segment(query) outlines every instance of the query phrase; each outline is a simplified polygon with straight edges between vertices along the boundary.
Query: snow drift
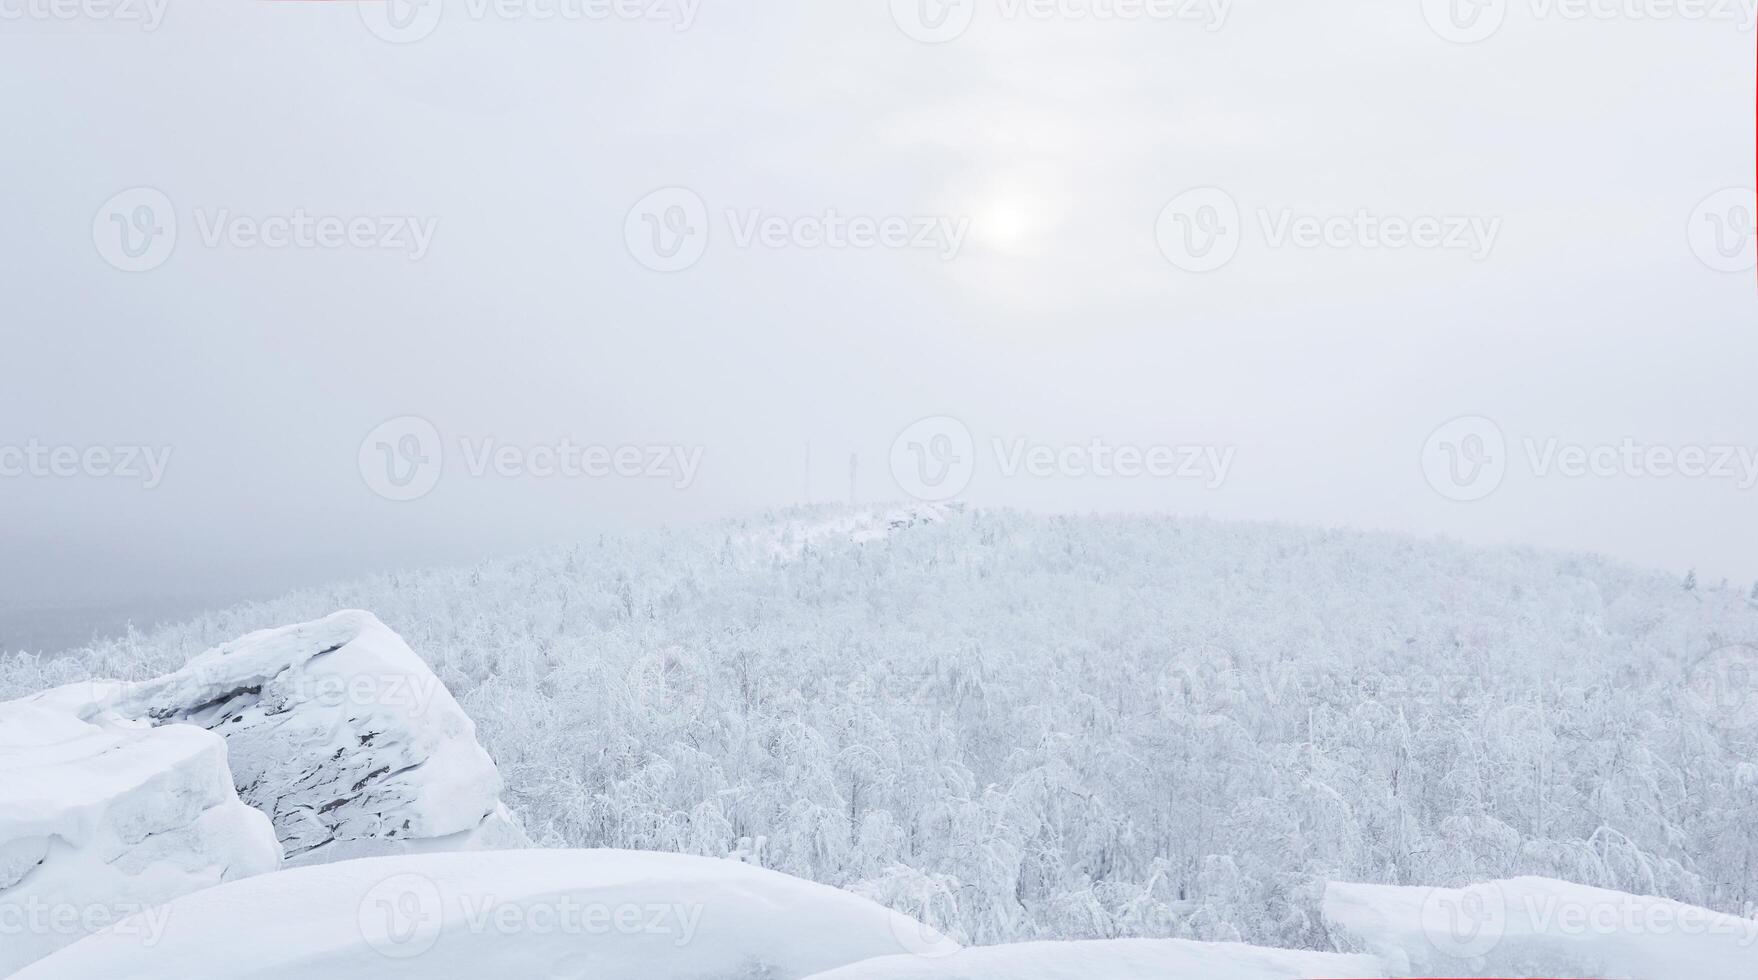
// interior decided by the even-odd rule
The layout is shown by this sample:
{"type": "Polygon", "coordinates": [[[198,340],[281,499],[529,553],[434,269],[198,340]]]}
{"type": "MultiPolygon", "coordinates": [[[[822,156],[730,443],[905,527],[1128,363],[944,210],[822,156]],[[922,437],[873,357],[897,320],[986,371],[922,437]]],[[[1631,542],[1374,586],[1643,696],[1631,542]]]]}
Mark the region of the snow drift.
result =
{"type": "Polygon", "coordinates": [[[812,980],[1167,980],[1172,977],[1199,980],[1290,980],[1297,977],[1376,978],[1386,975],[1373,957],[1272,949],[1232,943],[1208,943],[1179,940],[1124,939],[1077,942],[1041,942],[967,949],[943,957],[897,956],[877,958],[820,974],[812,980]]]}
{"type": "Polygon", "coordinates": [[[242,799],[269,814],[291,865],[399,852],[525,846],[530,843],[500,800],[501,782],[496,766],[475,737],[475,726],[428,666],[394,633],[368,612],[343,611],[314,622],[256,632],[202,653],[173,674],[99,690],[99,698],[124,715],[149,719],[156,724],[189,723],[225,736],[234,780],[242,799]]]}
{"type": "Polygon", "coordinates": [[[297,868],[187,895],[164,909],[164,929],[157,942],[147,944],[127,922],[39,962],[13,980],[177,980],[321,977],[331,980],[530,978],[534,980],[665,980],[669,978],[796,979],[870,957],[952,950],[918,944],[922,925],[846,892],[727,860],[620,851],[532,850],[395,856],[297,868]]]}
{"type": "Polygon", "coordinates": [[[1666,977],[1730,980],[1758,976],[1758,922],[1679,903],[1536,877],[1522,877],[1453,889],[1333,883],[1327,888],[1324,911],[1334,942],[1379,956],[1394,975],[1455,976],[1592,976],[1613,980],[1666,977]]]}
{"type": "MultiPolygon", "coordinates": [[[[65,691],[60,698],[51,695],[0,704],[0,976],[125,917],[194,890],[276,868],[282,854],[268,819],[239,800],[226,765],[226,743],[214,734],[184,725],[156,729],[103,711],[86,711],[65,691]]],[[[145,938],[162,923],[150,910],[131,925],[145,938]]]]}

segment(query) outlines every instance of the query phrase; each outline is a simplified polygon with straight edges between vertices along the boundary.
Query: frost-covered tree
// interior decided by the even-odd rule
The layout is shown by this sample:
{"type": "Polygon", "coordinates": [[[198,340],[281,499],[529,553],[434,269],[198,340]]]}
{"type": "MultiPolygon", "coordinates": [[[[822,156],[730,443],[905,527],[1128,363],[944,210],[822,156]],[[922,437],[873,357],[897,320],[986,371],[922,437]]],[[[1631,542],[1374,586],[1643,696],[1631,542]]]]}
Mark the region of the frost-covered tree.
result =
{"type": "Polygon", "coordinates": [[[1694,702],[1687,680],[1709,652],[1758,631],[1758,610],[1733,591],[1682,593],[1678,579],[1583,557],[1482,550],[1392,536],[1162,518],[1068,517],[914,508],[805,510],[695,530],[611,537],[508,559],[320,588],[101,643],[67,656],[0,658],[0,698],[92,675],[145,677],[238,634],[355,607],[373,609],[431,663],[473,717],[533,835],[544,845],[645,848],[725,856],[860,890],[970,942],[1162,935],[1322,946],[1316,903],[1326,878],[1430,884],[1537,873],[1740,912],[1758,900],[1758,730],[1729,726],[1694,702]]]}

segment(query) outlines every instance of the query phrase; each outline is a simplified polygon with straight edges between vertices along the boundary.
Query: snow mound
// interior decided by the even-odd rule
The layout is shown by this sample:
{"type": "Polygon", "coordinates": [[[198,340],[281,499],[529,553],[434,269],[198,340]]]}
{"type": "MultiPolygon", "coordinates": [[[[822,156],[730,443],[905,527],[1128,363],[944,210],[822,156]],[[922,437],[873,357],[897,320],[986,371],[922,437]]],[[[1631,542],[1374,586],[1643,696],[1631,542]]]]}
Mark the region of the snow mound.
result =
{"type": "Polygon", "coordinates": [[[812,980],[1166,980],[1171,977],[1210,980],[1292,980],[1299,977],[1376,978],[1385,976],[1376,960],[1365,956],[1272,949],[1232,943],[1210,943],[1180,940],[1122,939],[1074,942],[1039,942],[967,949],[939,958],[905,955],[877,958],[820,974],[812,980]]]}
{"type": "MultiPolygon", "coordinates": [[[[268,819],[239,800],[229,775],[225,741],[209,732],[183,726],[155,729],[105,712],[76,713],[73,705],[49,697],[0,704],[0,977],[104,927],[183,894],[238,878],[276,869],[282,854],[268,819]]],[[[148,913],[136,926],[150,930],[158,922],[148,913]]]]}
{"type": "Polygon", "coordinates": [[[1324,912],[1335,944],[1380,956],[1394,974],[1446,976],[1592,976],[1614,980],[1663,977],[1691,977],[1697,980],[1743,980],[1758,975],[1758,922],[1658,898],[1645,897],[1544,878],[1527,877],[1470,885],[1460,889],[1332,883],[1327,887],[1324,912]]]}
{"type": "Polygon", "coordinates": [[[187,895],[167,907],[164,932],[156,943],[143,943],[137,929],[109,929],[34,965],[12,980],[191,980],[222,975],[232,980],[320,977],[332,980],[517,978],[521,980],[791,980],[871,957],[909,953],[922,925],[847,892],[727,860],[625,851],[530,850],[395,856],[297,868],[187,895]]]}
{"type": "Polygon", "coordinates": [[[771,557],[782,560],[798,560],[807,549],[831,546],[840,541],[863,544],[882,540],[900,532],[921,526],[942,523],[962,511],[962,505],[922,503],[884,507],[863,507],[840,510],[816,508],[786,519],[756,536],[771,557]]]}
{"type": "Polygon", "coordinates": [[[503,784],[492,760],[477,741],[474,724],[428,666],[396,634],[368,612],[344,611],[313,622],[256,632],[202,653],[170,675],[100,690],[99,697],[126,716],[149,719],[155,724],[186,723],[220,733],[229,747],[233,777],[242,799],[268,814],[292,865],[405,852],[529,846],[529,840],[498,798],[503,784]]]}

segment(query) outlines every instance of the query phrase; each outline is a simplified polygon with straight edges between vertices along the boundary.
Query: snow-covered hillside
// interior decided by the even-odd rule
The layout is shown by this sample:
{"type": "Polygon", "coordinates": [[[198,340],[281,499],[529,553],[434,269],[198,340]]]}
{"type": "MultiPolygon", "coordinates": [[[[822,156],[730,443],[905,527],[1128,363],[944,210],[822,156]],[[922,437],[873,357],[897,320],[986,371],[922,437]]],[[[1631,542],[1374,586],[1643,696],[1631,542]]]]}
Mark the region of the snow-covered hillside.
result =
{"type": "Polygon", "coordinates": [[[411,644],[457,696],[507,781],[506,798],[539,844],[727,855],[850,890],[925,920],[967,944],[1149,936],[1328,950],[1322,899],[1327,879],[1436,887],[1535,874],[1746,915],[1758,898],[1758,697],[1739,678],[1758,675],[1758,610],[1735,591],[1683,590],[1676,576],[1634,571],[1592,558],[1468,548],[1391,536],[1153,518],[1053,517],[948,509],[903,522],[880,510],[789,513],[771,520],[613,538],[469,567],[397,574],[300,593],[54,658],[0,660],[0,697],[14,697],[89,675],[148,678],[250,630],[318,618],[341,608],[370,608],[411,644]]]}

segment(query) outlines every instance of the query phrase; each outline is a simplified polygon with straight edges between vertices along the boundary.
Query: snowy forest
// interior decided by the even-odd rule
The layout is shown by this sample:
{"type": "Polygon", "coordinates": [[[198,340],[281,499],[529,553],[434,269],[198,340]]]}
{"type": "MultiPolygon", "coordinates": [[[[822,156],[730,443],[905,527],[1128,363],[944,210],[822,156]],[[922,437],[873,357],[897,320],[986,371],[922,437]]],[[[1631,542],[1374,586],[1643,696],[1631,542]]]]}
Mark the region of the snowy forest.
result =
{"type": "Polygon", "coordinates": [[[1756,662],[1740,643],[1758,634],[1758,608],[1741,589],[1708,587],[1590,557],[1482,548],[1383,534],[1159,517],[1035,516],[1015,511],[929,507],[801,510],[689,530],[637,532],[461,568],[389,574],[241,606],[54,656],[0,657],[0,701],[88,677],[149,678],[234,635],[349,608],[371,609],[422,654],[470,715],[506,780],[506,799],[539,846],[641,849],[736,859],[854,891],[977,945],[1051,938],[1173,937],[1328,950],[1318,905],[1325,880],[1437,885],[1537,874],[1751,916],[1758,907],[1758,707],[1727,686],[1729,669],[1756,662]]]}

